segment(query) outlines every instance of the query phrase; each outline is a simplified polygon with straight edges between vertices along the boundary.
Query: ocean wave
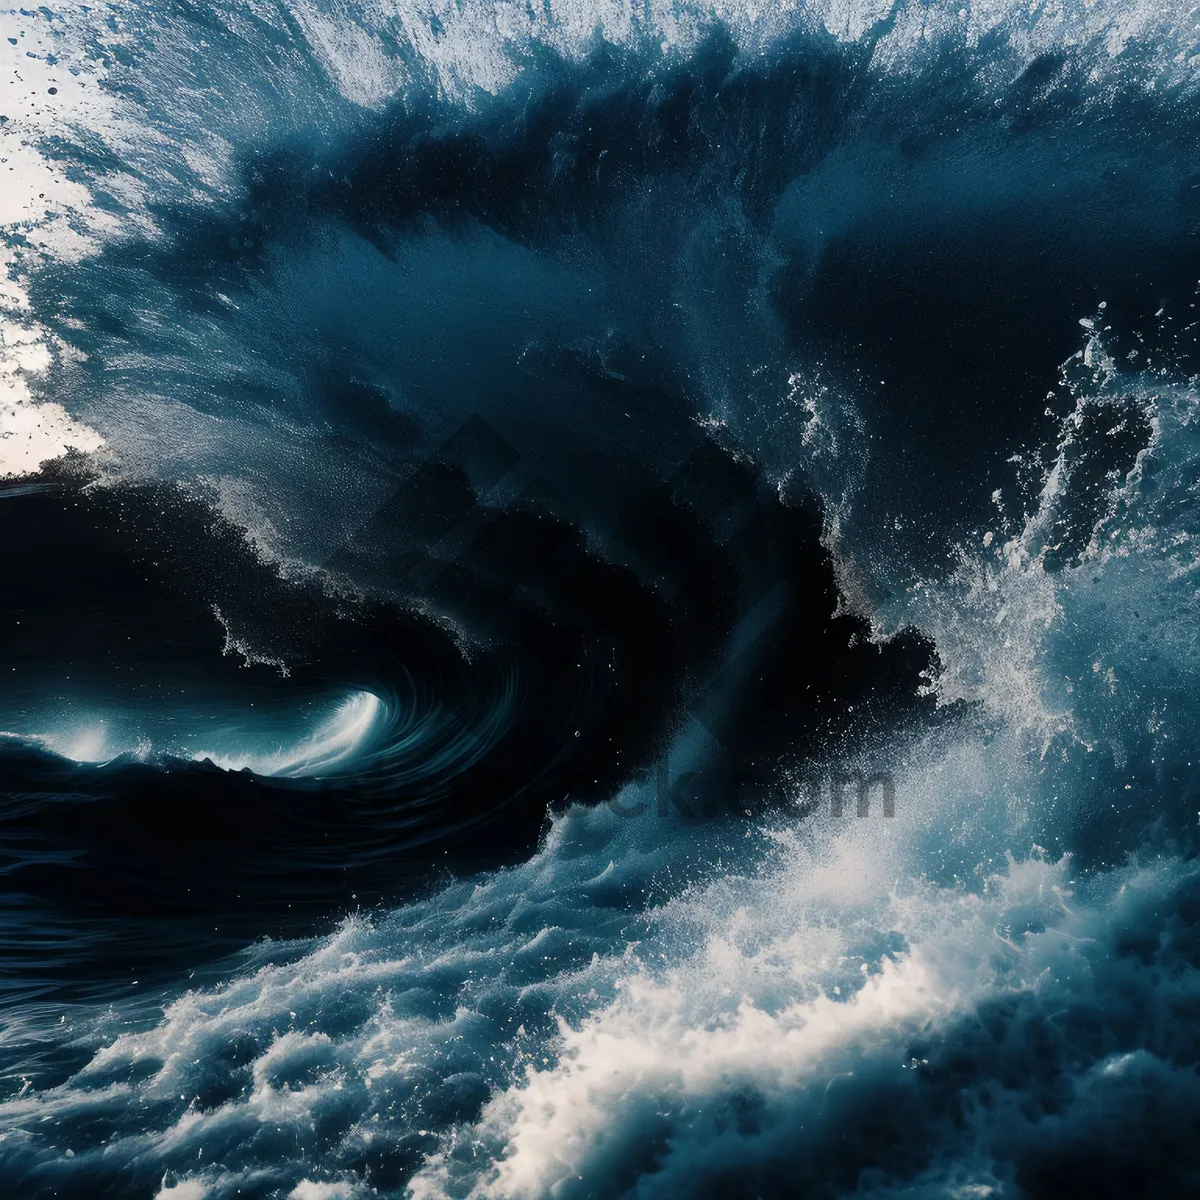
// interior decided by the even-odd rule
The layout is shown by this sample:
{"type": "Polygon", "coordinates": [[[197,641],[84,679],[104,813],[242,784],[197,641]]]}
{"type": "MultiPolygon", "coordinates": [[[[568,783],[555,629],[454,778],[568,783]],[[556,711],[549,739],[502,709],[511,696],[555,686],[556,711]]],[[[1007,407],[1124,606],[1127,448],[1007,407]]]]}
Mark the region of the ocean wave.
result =
{"type": "Polygon", "coordinates": [[[7,64],[0,155],[18,190],[6,195],[0,411],[6,579],[0,611],[0,954],[10,965],[0,1055],[0,1179],[12,1195],[347,1200],[361,1196],[1186,1196],[1196,1192],[1196,837],[1198,238],[1196,14],[1185,5],[830,2],[811,5],[236,3],[74,6],[0,15],[7,64]],[[861,817],[841,798],[859,781],[861,817]]]}

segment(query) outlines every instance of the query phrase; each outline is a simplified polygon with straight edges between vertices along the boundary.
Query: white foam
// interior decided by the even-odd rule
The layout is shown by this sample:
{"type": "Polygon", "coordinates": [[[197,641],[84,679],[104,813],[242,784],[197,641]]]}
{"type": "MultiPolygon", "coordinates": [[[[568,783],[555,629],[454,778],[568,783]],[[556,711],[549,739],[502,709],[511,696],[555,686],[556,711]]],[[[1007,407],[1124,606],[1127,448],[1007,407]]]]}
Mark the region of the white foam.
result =
{"type": "MultiPolygon", "coordinates": [[[[1078,915],[1069,903],[1068,866],[1032,859],[993,879],[984,895],[906,884],[865,904],[860,894],[851,905],[834,888],[829,909],[822,904],[822,879],[887,880],[862,872],[862,861],[834,862],[813,878],[809,856],[799,853],[750,892],[753,899],[721,922],[718,906],[706,905],[710,930],[700,954],[661,975],[641,970],[619,981],[619,999],[574,1027],[562,1023],[557,1066],[527,1068],[525,1079],[496,1096],[462,1142],[493,1148],[493,1162],[472,1172],[471,1196],[540,1197],[609,1186],[627,1164],[655,1162],[648,1194],[687,1193],[689,1180],[751,1160],[758,1171],[773,1158],[787,1159],[790,1138],[819,1136],[829,1091],[908,1071],[907,1047],[922,1039],[936,1042],[953,1023],[975,1012],[987,998],[1034,987],[1050,961],[1061,986],[1087,965],[1061,957],[1061,947],[1082,936],[1095,914],[1078,915]],[[903,934],[909,950],[869,962],[853,955],[856,923],[903,934]],[[758,1122],[740,1134],[720,1120],[728,1098],[747,1091],[759,1099],[758,1122]],[[1055,932],[1017,943],[999,934],[1018,917],[1036,916],[1055,932]]],[[[449,1155],[439,1155],[414,1179],[413,1194],[423,1198],[466,1193],[449,1155]]]]}
{"type": "MultiPolygon", "coordinates": [[[[162,1196],[224,1196],[245,1182],[289,1196],[357,1194],[371,1183],[343,1164],[372,1146],[385,1155],[406,1137],[423,1137],[432,1152],[412,1183],[414,1196],[540,1196],[614,1190],[630,1165],[655,1163],[642,1182],[651,1195],[687,1194],[689,1182],[738,1163],[765,1170],[807,1146],[831,1145],[826,1114],[878,1087],[902,1091],[933,1048],[948,1048],[990,1003],[1002,1001],[1035,1028],[1064,1006],[1105,1002],[1092,975],[1112,939],[1157,906],[1184,869],[1170,861],[1112,872],[1078,897],[1071,863],[1033,851],[1020,861],[999,861],[972,890],[922,879],[920,841],[953,817],[970,773],[923,760],[900,779],[896,819],[782,824],[767,856],[728,854],[695,884],[672,885],[673,877],[703,845],[677,826],[621,819],[604,810],[559,818],[544,849],[529,863],[450,888],[374,921],[358,916],[309,948],[261,945],[250,968],[220,986],[186,992],[141,1029],[125,1032],[113,1012],[90,1035],[76,1016],[74,1039],[101,1038],[91,1063],[63,1086],[28,1091],[0,1106],[0,1131],[11,1151],[25,1130],[68,1130],[93,1112],[116,1124],[102,1151],[108,1171],[133,1163],[163,1171],[162,1196]],[[483,1099],[481,1117],[456,1126],[444,1107],[458,1086],[483,1099]],[[672,894],[639,916],[622,899],[651,885],[672,894]],[[198,1097],[216,1082],[223,1097],[206,1105],[198,1097]],[[227,1057],[238,1046],[251,1049],[240,1067],[227,1057]],[[735,1118],[748,1103],[749,1125],[735,1118]]],[[[1146,1067],[1098,1059],[1095,1077],[1136,1086],[1146,1067]]],[[[94,1165],[86,1152],[70,1162],[83,1177],[94,1165]]],[[[986,790],[968,803],[995,807],[986,790]]]]}

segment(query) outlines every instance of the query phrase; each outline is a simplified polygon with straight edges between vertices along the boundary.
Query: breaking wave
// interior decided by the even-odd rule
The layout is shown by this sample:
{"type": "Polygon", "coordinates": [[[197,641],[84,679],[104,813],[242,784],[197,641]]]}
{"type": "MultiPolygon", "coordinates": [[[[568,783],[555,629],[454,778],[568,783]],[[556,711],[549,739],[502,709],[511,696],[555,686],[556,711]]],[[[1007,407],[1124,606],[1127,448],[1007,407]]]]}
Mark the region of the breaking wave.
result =
{"type": "Polygon", "coordinates": [[[88,5],[1,13],[0,170],[6,171],[0,465],[7,580],[0,597],[0,924],[6,1014],[0,1038],[0,1182],[12,1196],[329,1200],[393,1196],[1192,1196],[1200,1186],[1197,709],[1200,203],[1197,15],[1185,5],[828,3],[823,5],[238,3],[88,5]]]}

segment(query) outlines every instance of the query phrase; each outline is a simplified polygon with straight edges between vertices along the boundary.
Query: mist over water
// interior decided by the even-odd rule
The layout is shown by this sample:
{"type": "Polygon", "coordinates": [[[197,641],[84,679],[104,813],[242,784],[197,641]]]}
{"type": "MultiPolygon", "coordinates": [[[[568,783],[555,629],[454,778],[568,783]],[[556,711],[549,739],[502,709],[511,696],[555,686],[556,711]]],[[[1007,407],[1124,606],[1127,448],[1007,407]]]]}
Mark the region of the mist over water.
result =
{"type": "Polygon", "coordinates": [[[0,171],[6,276],[0,296],[0,504],[6,563],[0,597],[0,1190],[15,1196],[357,1200],[361,1197],[1194,1196],[1200,1186],[1197,710],[1200,204],[1197,16],[1183,5],[817,4],[760,12],[748,5],[289,3],[104,4],[0,13],[0,171]]]}

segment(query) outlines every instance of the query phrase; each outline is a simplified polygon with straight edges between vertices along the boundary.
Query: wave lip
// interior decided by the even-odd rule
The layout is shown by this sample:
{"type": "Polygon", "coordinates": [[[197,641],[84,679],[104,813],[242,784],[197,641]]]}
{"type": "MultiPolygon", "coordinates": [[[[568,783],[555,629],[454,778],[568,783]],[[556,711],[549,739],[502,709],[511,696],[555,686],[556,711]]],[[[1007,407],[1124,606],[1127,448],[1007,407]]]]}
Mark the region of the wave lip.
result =
{"type": "Polygon", "coordinates": [[[319,777],[345,766],[356,754],[376,726],[384,710],[383,702],[373,692],[361,691],[349,696],[339,705],[335,713],[308,737],[293,745],[268,752],[250,750],[198,751],[191,756],[198,761],[209,760],[225,770],[249,770],[258,775],[288,778],[319,777]]]}
{"type": "Polygon", "coordinates": [[[39,322],[22,331],[18,431],[33,400],[65,406],[19,454],[98,442],[123,488],[78,488],[53,517],[11,492],[0,630],[21,625],[1,666],[0,724],[51,731],[0,752],[0,961],[21,959],[30,996],[42,961],[136,963],[143,988],[41,1019],[30,1005],[0,1032],[0,1185],[8,1195],[134,1194],[166,1200],[359,1200],[369,1194],[675,1197],[1200,1195],[1200,919],[1196,593],[1197,340],[1189,311],[1199,270],[1195,16],[1181,3],[831,0],[755,18],[740,0],[592,14],[575,0],[500,16],[488,0],[401,21],[388,4],[230,3],[130,15],[81,54],[108,53],[112,123],[56,127],[55,154],[96,198],[77,213],[87,256],[28,255],[13,269],[39,322]],[[773,780],[806,754],[847,755],[860,735],[906,785],[887,822],[819,814],[781,830],[756,815],[668,828],[643,779],[773,780]],[[288,937],[378,899],[389,906],[306,943],[259,942],[219,975],[147,988],[153,939],[193,964],[261,936],[288,937]],[[1076,406],[1046,464],[1029,459],[1061,405],[1076,406]],[[644,802],[550,818],[557,804],[645,796],[644,802]],[[929,752],[891,728],[930,717],[929,752]]]}

